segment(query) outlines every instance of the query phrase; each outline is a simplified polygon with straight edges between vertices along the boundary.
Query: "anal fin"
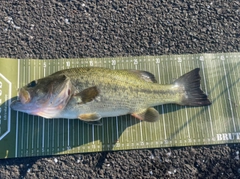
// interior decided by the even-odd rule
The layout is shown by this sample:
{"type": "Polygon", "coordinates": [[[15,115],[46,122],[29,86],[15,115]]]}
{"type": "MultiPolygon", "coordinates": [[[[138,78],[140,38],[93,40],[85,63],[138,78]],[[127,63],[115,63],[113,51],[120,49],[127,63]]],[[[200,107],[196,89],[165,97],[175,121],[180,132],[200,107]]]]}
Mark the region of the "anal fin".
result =
{"type": "Polygon", "coordinates": [[[85,114],[81,114],[77,117],[81,120],[89,122],[96,121],[97,121],[101,119],[101,116],[99,114],[95,113],[83,113],[85,114]]]}
{"type": "Polygon", "coordinates": [[[154,122],[158,120],[159,120],[159,112],[155,109],[152,107],[145,109],[141,111],[133,113],[131,115],[136,118],[140,120],[146,121],[149,122],[154,122]]]}

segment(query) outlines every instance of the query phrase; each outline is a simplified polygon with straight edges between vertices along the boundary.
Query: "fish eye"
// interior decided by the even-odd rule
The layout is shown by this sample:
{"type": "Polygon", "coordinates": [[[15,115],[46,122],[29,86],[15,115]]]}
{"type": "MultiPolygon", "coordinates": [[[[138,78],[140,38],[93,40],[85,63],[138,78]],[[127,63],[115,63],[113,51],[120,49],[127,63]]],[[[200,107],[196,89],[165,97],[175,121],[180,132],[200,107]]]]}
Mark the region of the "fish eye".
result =
{"type": "Polygon", "coordinates": [[[35,87],[37,83],[37,81],[33,80],[35,81],[30,82],[27,86],[28,87],[35,87]]]}

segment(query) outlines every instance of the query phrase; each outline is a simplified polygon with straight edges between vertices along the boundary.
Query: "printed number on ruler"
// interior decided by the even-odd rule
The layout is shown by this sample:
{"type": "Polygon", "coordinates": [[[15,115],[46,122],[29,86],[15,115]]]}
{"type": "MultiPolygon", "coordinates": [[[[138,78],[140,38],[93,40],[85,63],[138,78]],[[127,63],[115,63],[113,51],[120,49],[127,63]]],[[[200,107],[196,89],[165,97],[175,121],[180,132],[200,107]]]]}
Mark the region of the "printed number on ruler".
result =
{"type": "Polygon", "coordinates": [[[93,61],[89,61],[89,65],[92,66],[93,66],[93,61]]]}
{"type": "Polygon", "coordinates": [[[134,65],[137,65],[138,63],[138,59],[134,59],[134,65]]]}
{"type": "Polygon", "coordinates": [[[70,62],[68,60],[66,63],[67,68],[68,67],[70,67],[70,62]]]}
{"type": "Polygon", "coordinates": [[[182,58],[180,57],[178,57],[178,62],[181,63],[182,62],[182,58]]]}
{"type": "Polygon", "coordinates": [[[201,61],[204,61],[204,57],[202,56],[201,55],[199,60],[201,61]]]}
{"type": "Polygon", "coordinates": [[[112,65],[115,66],[116,64],[116,60],[112,60],[112,65]]]}

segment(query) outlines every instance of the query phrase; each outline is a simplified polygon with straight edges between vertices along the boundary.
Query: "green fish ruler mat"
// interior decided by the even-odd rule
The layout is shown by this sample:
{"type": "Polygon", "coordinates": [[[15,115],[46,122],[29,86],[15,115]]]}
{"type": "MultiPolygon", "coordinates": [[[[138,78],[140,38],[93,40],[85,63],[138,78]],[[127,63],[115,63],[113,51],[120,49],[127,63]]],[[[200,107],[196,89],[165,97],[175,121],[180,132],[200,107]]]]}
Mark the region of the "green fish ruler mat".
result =
{"type": "Polygon", "coordinates": [[[217,54],[203,54],[129,57],[105,58],[64,59],[46,60],[18,59],[0,59],[0,158],[6,158],[64,154],[135,149],[199,145],[203,145],[227,143],[235,143],[240,141],[240,53],[221,53],[217,54]],[[185,73],[197,67],[201,69],[200,73],[201,77],[201,87],[209,96],[212,102],[212,106],[202,107],[188,107],[171,104],[167,105],[155,106],[161,115],[160,120],[155,123],[142,122],[128,115],[100,119],[104,125],[100,126],[87,124],[77,119],[45,119],[41,117],[29,115],[25,113],[13,111],[9,108],[11,101],[16,99],[18,88],[26,84],[32,80],[46,76],[63,69],[75,67],[85,67],[87,66],[97,66],[115,69],[136,69],[148,71],[154,74],[160,84],[169,84],[185,73]]]}

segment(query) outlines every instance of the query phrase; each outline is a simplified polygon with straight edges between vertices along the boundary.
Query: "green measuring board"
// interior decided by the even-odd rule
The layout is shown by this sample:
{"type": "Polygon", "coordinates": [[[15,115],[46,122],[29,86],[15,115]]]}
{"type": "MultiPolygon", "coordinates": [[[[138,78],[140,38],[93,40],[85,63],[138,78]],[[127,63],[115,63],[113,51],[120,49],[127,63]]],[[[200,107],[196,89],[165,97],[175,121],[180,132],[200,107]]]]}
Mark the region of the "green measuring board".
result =
{"type": "Polygon", "coordinates": [[[127,57],[107,58],[60,59],[52,60],[10,59],[0,59],[0,158],[5,158],[62,154],[93,152],[111,150],[123,150],[147,148],[182,146],[240,142],[240,53],[220,53],[218,54],[202,54],[180,55],[127,57]],[[212,102],[212,106],[202,107],[188,107],[171,104],[167,105],[155,106],[161,115],[160,121],[154,123],[142,122],[128,115],[105,118],[101,119],[103,124],[102,126],[89,125],[77,119],[45,119],[41,117],[29,115],[21,112],[12,111],[9,107],[11,102],[16,99],[18,88],[23,86],[33,80],[46,76],[63,69],[75,67],[85,67],[87,66],[97,66],[115,69],[136,69],[148,71],[154,74],[159,83],[164,84],[169,84],[185,73],[197,67],[201,68],[200,74],[202,78],[201,83],[201,87],[209,96],[212,102]]]}

